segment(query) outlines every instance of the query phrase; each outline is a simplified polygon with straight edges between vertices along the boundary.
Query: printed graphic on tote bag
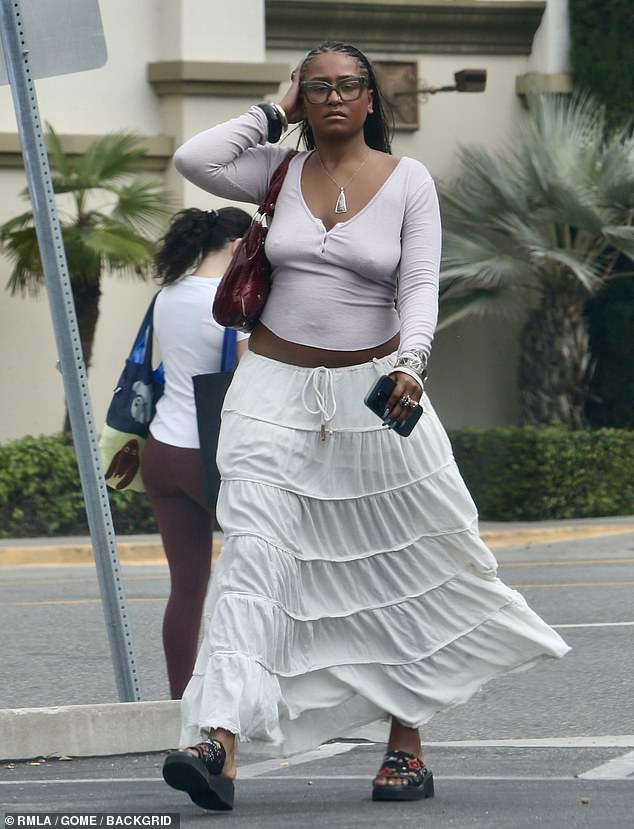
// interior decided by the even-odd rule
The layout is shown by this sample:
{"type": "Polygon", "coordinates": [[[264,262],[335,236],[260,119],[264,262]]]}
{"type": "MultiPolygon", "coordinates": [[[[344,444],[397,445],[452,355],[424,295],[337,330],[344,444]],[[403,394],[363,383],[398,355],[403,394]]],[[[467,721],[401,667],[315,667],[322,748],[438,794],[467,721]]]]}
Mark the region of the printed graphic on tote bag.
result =
{"type": "Polygon", "coordinates": [[[141,460],[142,448],[138,438],[131,438],[114,455],[105,473],[106,480],[116,489],[121,490],[128,488],[133,481],[138,472],[141,460]],[[115,478],[119,479],[115,485],[109,480],[115,478]]]}
{"type": "Polygon", "coordinates": [[[154,394],[151,386],[139,380],[132,384],[132,390],[134,394],[131,404],[131,414],[133,418],[141,424],[145,424],[149,423],[153,415],[153,402],[154,394]]]}

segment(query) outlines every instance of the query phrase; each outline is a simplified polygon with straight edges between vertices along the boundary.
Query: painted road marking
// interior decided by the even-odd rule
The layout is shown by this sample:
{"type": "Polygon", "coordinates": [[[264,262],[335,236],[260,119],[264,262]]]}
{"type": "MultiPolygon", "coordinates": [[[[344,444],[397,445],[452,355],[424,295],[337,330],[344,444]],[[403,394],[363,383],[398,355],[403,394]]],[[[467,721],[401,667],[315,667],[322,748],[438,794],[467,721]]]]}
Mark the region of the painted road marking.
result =
{"type": "Polygon", "coordinates": [[[328,743],[316,749],[284,759],[275,759],[246,764],[240,767],[239,779],[249,779],[258,776],[265,775],[269,772],[278,771],[282,768],[308,763],[348,752],[353,749],[358,747],[360,743],[328,743]]]}
{"type": "Polygon", "coordinates": [[[605,780],[626,779],[634,775],[634,750],[625,754],[615,758],[588,771],[579,775],[579,779],[590,780],[605,780]]]}
{"type": "MultiPolygon", "coordinates": [[[[556,782],[579,783],[580,779],[589,781],[604,779],[612,782],[617,781],[634,782],[634,778],[625,776],[598,778],[589,778],[585,775],[579,776],[533,776],[529,775],[509,776],[485,775],[481,776],[469,775],[441,775],[434,773],[434,779],[441,781],[542,782],[556,782]]],[[[71,785],[84,784],[88,785],[107,784],[165,783],[161,776],[154,777],[81,778],[65,779],[35,779],[31,778],[6,780],[0,781],[0,786],[16,786],[25,784],[41,786],[52,785],[71,785]]],[[[239,772],[238,783],[250,780],[327,780],[331,781],[346,780],[358,780],[368,782],[372,775],[347,775],[343,774],[323,775],[303,774],[305,775],[277,774],[243,775],[244,766],[239,772]]]]}
{"type": "Polygon", "coordinates": [[[524,748],[634,748],[634,734],[630,735],[589,736],[575,737],[518,739],[497,739],[453,741],[425,741],[423,746],[438,747],[472,748],[491,747],[524,748]]]}
{"type": "Polygon", "coordinates": [[[558,629],[569,628],[582,628],[605,627],[621,627],[634,626],[634,621],[627,621],[623,622],[612,622],[590,623],[554,624],[550,626],[558,629]]]}
{"type": "MultiPolygon", "coordinates": [[[[462,748],[480,749],[484,747],[519,748],[634,748],[634,735],[605,735],[607,736],[518,739],[449,741],[425,741],[425,747],[462,748]]],[[[348,752],[362,745],[377,745],[369,741],[361,742],[330,743],[287,759],[275,759],[243,764],[239,770],[239,780],[245,780],[257,778],[278,779],[367,779],[367,775],[279,775],[282,769],[323,759],[348,752]]],[[[451,780],[543,781],[612,780],[625,780],[634,781],[634,750],[577,776],[482,775],[441,775],[438,779],[451,780]]],[[[78,783],[89,784],[107,783],[162,782],[162,777],[126,777],[53,779],[22,779],[12,774],[11,779],[0,780],[0,785],[20,785],[26,781],[31,785],[65,784],[74,785],[78,783]]]]}
{"type": "Polygon", "coordinates": [[[628,565],[634,564],[634,558],[601,559],[553,560],[544,561],[537,559],[530,561],[524,561],[518,562],[506,561],[498,562],[501,569],[528,568],[551,567],[565,567],[602,566],[606,565],[615,566],[623,564],[628,565]]]}
{"type": "Polygon", "coordinates": [[[608,587],[612,588],[625,587],[630,587],[634,586],[634,581],[621,581],[617,582],[603,581],[588,581],[590,582],[552,583],[525,583],[509,585],[515,589],[521,590],[529,588],[533,589],[550,588],[567,588],[608,587]]]}

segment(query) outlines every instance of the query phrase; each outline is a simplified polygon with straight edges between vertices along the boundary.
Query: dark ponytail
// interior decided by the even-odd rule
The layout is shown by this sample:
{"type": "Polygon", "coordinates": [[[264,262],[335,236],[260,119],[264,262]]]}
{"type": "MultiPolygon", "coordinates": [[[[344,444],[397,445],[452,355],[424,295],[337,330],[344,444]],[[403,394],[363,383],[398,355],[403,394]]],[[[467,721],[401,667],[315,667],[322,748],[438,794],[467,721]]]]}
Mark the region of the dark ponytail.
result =
{"type": "Polygon", "coordinates": [[[225,207],[218,210],[207,211],[194,208],[183,209],[172,217],[168,230],[159,241],[159,247],[154,259],[155,277],[163,287],[174,282],[197,265],[208,253],[221,250],[227,243],[241,237],[251,223],[251,216],[243,209],[232,207],[225,207]]]}

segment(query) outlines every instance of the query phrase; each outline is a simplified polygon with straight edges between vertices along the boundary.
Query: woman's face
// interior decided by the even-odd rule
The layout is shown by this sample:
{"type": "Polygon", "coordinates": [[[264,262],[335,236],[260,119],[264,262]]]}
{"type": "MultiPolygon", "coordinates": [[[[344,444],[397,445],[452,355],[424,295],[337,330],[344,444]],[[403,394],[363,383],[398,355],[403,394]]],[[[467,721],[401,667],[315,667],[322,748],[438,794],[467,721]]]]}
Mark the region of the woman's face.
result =
{"type": "MultiPolygon", "coordinates": [[[[358,99],[351,101],[343,101],[341,95],[333,90],[329,91],[324,102],[314,103],[310,101],[306,92],[302,93],[304,114],[312,129],[315,137],[344,137],[362,130],[368,114],[372,112],[373,91],[363,84],[358,99]]],[[[323,52],[313,58],[302,72],[301,80],[309,82],[324,82],[334,85],[345,79],[367,78],[367,72],[353,57],[340,52],[323,52]]],[[[349,93],[346,89],[343,97],[349,97],[349,93]]]]}

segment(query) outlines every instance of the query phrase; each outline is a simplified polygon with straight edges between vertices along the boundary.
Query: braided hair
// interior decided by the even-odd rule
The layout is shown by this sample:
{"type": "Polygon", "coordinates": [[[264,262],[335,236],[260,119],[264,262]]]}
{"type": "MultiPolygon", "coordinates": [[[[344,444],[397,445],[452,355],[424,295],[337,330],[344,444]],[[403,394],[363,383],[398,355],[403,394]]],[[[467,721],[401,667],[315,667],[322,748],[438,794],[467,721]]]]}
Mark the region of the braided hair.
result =
{"type": "Polygon", "coordinates": [[[218,210],[207,211],[194,208],[183,209],[172,217],[168,230],[159,241],[159,247],[153,261],[156,280],[163,286],[169,285],[197,266],[208,253],[221,250],[227,243],[241,237],[250,225],[251,217],[246,211],[235,207],[225,207],[218,210]]]}
{"type": "MultiPolygon", "coordinates": [[[[349,44],[337,41],[324,41],[320,45],[308,52],[302,64],[300,72],[300,81],[305,79],[305,71],[317,56],[327,52],[338,52],[349,56],[357,62],[363,74],[368,76],[368,88],[374,92],[373,103],[373,112],[369,113],[364,125],[364,137],[367,145],[372,148],[390,154],[391,152],[391,141],[394,125],[393,116],[380,89],[374,68],[365,54],[355,47],[349,44]]],[[[314,149],[315,145],[312,129],[305,118],[300,125],[300,136],[307,150],[314,149]]]]}

